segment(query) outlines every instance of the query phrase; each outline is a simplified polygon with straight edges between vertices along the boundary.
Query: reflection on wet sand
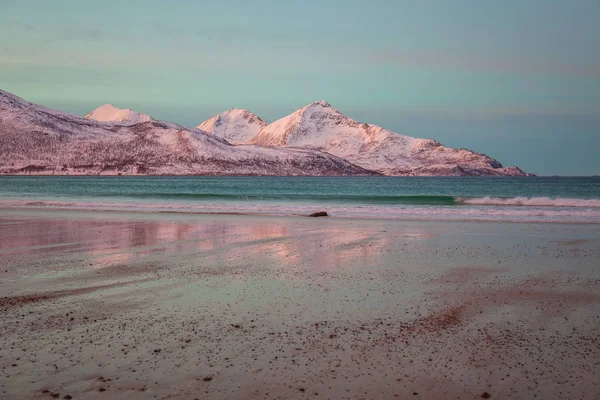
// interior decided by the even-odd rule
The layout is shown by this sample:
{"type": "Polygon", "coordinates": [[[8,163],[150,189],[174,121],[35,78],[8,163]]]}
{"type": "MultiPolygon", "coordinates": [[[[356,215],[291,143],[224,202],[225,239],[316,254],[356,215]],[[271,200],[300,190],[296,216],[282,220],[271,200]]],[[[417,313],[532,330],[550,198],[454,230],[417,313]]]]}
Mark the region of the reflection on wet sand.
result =
{"type": "Polygon", "coordinates": [[[600,228],[590,225],[567,230],[559,225],[460,223],[224,216],[10,211],[0,213],[0,392],[0,398],[44,398],[55,394],[77,398],[201,398],[205,399],[322,398],[477,398],[488,392],[495,398],[596,398],[600,397],[597,336],[600,330],[600,298],[599,294],[600,228]]]}
{"type": "MultiPolygon", "coordinates": [[[[392,239],[381,230],[358,227],[350,229],[326,228],[326,235],[321,226],[320,229],[282,226],[268,219],[240,225],[234,220],[223,222],[216,221],[209,223],[162,220],[158,221],[80,220],[3,220],[4,228],[0,237],[0,256],[51,257],[55,255],[86,254],[91,267],[102,268],[128,262],[139,261],[154,254],[160,257],[173,253],[199,253],[198,257],[206,256],[208,262],[223,263],[241,248],[245,248],[244,258],[256,255],[269,258],[274,262],[289,262],[296,260],[316,269],[341,268],[347,261],[360,259],[365,266],[377,261],[377,255],[385,251],[385,245],[392,239]]],[[[419,234],[410,234],[406,238],[418,238],[419,234]]]]}

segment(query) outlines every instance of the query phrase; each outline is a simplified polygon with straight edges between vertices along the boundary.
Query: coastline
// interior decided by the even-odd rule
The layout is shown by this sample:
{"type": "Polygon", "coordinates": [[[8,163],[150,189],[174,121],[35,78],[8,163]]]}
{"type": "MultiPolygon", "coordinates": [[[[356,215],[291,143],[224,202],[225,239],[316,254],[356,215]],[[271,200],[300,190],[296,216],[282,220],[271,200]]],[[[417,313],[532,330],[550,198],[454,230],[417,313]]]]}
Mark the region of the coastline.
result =
{"type": "Polygon", "coordinates": [[[238,176],[206,177],[195,176],[161,177],[139,176],[102,178],[97,176],[13,177],[0,177],[0,208],[68,209],[104,211],[200,213],[233,213],[245,215],[304,215],[324,211],[334,218],[366,219],[377,218],[404,220],[435,220],[490,221],[600,224],[600,187],[594,178],[541,178],[429,177],[243,177],[238,176]]]}
{"type": "MultiPolygon", "coordinates": [[[[176,174],[167,172],[163,173],[124,173],[110,170],[112,171],[92,172],[88,171],[76,172],[69,172],[55,171],[51,173],[26,172],[18,173],[11,172],[9,173],[0,171],[0,176],[13,177],[35,176],[36,177],[66,177],[70,176],[77,177],[337,177],[360,177],[387,176],[375,171],[369,171],[371,174],[331,175],[313,175],[299,174],[295,175],[287,174],[278,175],[253,173],[242,174],[238,173],[216,172],[210,172],[204,173],[200,172],[194,173],[182,173],[176,174]]],[[[480,175],[483,177],[512,177],[512,175],[480,175]]],[[[419,175],[407,175],[401,177],[437,177],[428,175],[423,176],[419,175]]],[[[531,174],[522,176],[534,177],[536,176],[531,174]]]]}
{"type": "MultiPolygon", "coordinates": [[[[106,213],[150,215],[154,214],[159,215],[163,214],[168,215],[203,216],[235,215],[240,216],[274,218],[308,218],[315,219],[310,215],[312,211],[301,214],[275,214],[265,213],[209,211],[163,211],[135,210],[95,209],[73,208],[58,208],[52,209],[19,207],[21,208],[4,208],[0,207],[0,212],[5,211],[19,210],[28,211],[38,211],[54,213],[63,212],[97,213],[99,212],[106,213]]],[[[569,225],[598,225],[598,222],[592,221],[580,221],[576,222],[568,221],[553,221],[549,222],[544,220],[504,220],[482,219],[448,219],[438,218],[434,219],[414,218],[395,218],[394,221],[417,222],[472,223],[526,224],[546,224],[569,225]]],[[[386,221],[392,219],[379,216],[338,216],[330,214],[328,216],[320,218],[331,219],[368,221],[386,221]]],[[[316,212],[322,211],[322,207],[314,210],[316,212]]]]}
{"type": "Polygon", "coordinates": [[[451,397],[478,398],[486,391],[496,398],[594,398],[599,396],[596,335],[599,324],[600,296],[595,292],[600,278],[600,225],[526,224],[285,217],[16,210],[0,210],[0,312],[2,316],[0,394],[17,399],[57,393],[78,398],[126,398],[171,397],[212,399],[285,398],[408,398],[439,399],[451,397]]]}

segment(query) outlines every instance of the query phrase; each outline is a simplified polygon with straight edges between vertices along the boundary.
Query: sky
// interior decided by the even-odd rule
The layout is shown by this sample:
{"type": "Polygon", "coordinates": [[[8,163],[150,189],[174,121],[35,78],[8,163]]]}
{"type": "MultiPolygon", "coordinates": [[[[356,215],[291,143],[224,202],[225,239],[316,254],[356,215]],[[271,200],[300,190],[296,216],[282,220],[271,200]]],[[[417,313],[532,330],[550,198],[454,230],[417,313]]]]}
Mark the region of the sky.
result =
{"type": "Polygon", "coordinates": [[[100,0],[0,0],[0,88],[36,103],[82,115],[105,103],[150,114],[154,117],[193,127],[215,114],[234,107],[249,109],[269,121],[276,120],[313,101],[325,100],[351,118],[379,125],[403,134],[434,139],[452,147],[464,147],[490,155],[506,165],[517,165],[527,171],[542,175],[600,175],[600,0],[432,0],[428,1],[404,0],[218,0],[100,0]]]}

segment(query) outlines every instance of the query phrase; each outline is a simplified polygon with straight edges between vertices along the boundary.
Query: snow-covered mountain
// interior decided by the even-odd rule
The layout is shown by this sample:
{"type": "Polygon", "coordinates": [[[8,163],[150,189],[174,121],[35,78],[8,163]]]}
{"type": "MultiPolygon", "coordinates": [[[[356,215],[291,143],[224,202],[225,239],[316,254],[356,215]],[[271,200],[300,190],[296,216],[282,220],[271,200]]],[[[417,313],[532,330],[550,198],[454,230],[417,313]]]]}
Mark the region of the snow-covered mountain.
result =
{"type": "Polygon", "coordinates": [[[111,104],[105,104],[85,116],[85,118],[103,122],[118,122],[130,124],[136,124],[136,123],[152,121],[152,117],[146,114],[136,112],[129,109],[120,109],[111,104]]]}
{"type": "Polygon", "coordinates": [[[234,108],[216,115],[197,126],[198,129],[214,134],[224,139],[233,144],[246,143],[259,133],[268,123],[256,115],[246,110],[234,108]]]}
{"type": "Polygon", "coordinates": [[[199,174],[214,175],[228,174],[245,175],[372,175],[375,174],[329,154],[307,149],[268,148],[251,145],[234,146],[215,135],[163,121],[148,120],[135,123],[129,122],[100,122],[32,104],[0,89],[0,173],[23,174],[27,173],[56,174],[199,174]]]}
{"type": "Polygon", "coordinates": [[[387,175],[527,175],[517,167],[504,167],[496,160],[483,154],[464,149],[448,148],[433,140],[415,138],[395,133],[379,126],[358,122],[345,116],[325,101],[318,101],[301,108],[293,113],[270,124],[261,130],[249,143],[262,146],[302,148],[323,151],[343,158],[366,169],[374,170],[387,175]]]}
{"type": "Polygon", "coordinates": [[[29,103],[9,93],[0,90],[0,173],[59,173],[82,174],[97,173],[199,174],[282,175],[445,175],[527,175],[517,167],[503,167],[496,159],[469,150],[446,147],[435,141],[397,134],[379,126],[357,122],[345,116],[323,101],[316,102],[270,124],[246,110],[232,109],[211,118],[194,129],[163,121],[157,121],[146,115],[108,105],[98,108],[84,118],[29,103]]]}

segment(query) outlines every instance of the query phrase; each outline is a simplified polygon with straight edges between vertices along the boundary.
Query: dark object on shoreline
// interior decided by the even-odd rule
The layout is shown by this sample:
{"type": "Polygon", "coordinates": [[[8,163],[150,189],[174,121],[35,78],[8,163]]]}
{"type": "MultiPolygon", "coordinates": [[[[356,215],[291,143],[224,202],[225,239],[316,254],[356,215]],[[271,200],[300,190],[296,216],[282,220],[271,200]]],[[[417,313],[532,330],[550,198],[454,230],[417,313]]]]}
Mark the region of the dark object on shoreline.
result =
{"type": "Polygon", "coordinates": [[[323,212],[318,212],[308,215],[311,217],[324,217],[328,216],[327,212],[321,211],[323,212]]]}
{"type": "Polygon", "coordinates": [[[487,392],[483,392],[481,395],[482,398],[489,398],[492,396],[487,392]]]}

